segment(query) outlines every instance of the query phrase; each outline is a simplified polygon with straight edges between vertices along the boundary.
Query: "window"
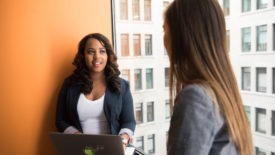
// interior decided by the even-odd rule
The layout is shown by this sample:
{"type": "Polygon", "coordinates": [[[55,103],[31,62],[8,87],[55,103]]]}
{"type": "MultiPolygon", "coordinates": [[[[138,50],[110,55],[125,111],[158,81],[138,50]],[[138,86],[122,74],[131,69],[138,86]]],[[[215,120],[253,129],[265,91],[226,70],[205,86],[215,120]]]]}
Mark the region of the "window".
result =
{"type": "Polygon", "coordinates": [[[273,75],[272,76],[273,86],[272,90],[273,89],[272,91],[274,95],[275,93],[275,68],[272,68],[273,75]]]}
{"type": "Polygon", "coordinates": [[[163,10],[167,10],[166,9],[170,3],[167,1],[163,1],[163,10]]]}
{"type": "Polygon", "coordinates": [[[267,26],[265,25],[261,25],[263,26],[257,26],[257,51],[266,51],[267,43],[267,26]]]}
{"type": "Polygon", "coordinates": [[[250,106],[244,105],[246,106],[244,106],[247,118],[250,124],[250,117],[251,119],[250,114],[251,116],[250,106]]]}
{"type": "Polygon", "coordinates": [[[251,11],[251,0],[242,0],[242,12],[246,12],[251,11]]]}
{"type": "Polygon", "coordinates": [[[272,135],[275,136],[275,112],[273,109],[272,111],[272,118],[271,119],[272,123],[271,121],[272,129],[272,135]]]}
{"type": "Polygon", "coordinates": [[[151,68],[147,69],[146,70],[146,89],[152,89],[153,87],[153,69],[151,68]]]}
{"type": "Polygon", "coordinates": [[[256,91],[259,92],[266,92],[266,68],[256,68],[256,91]]]}
{"type": "Polygon", "coordinates": [[[256,131],[263,133],[266,133],[266,110],[261,108],[256,108],[256,131]]]}
{"type": "Polygon", "coordinates": [[[129,56],[129,35],[127,34],[121,34],[121,56],[129,56]]]}
{"type": "Polygon", "coordinates": [[[139,136],[141,137],[137,137],[136,140],[136,147],[141,149],[144,150],[144,140],[143,136],[139,136]]]}
{"type": "Polygon", "coordinates": [[[168,119],[171,117],[170,105],[169,100],[166,100],[165,103],[165,118],[168,119]]]}
{"type": "Polygon", "coordinates": [[[165,87],[169,87],[169,68],[165,68],[165,87]]]}
{"type": "MultiPolygon", "coordinates": [[[[275,24],[273,24],[273,50],[275,50],[275,24]]],[[[275,1],[275,0],[274,0],[274,1],[275,1]]]]}
{"type": "Polygon", "coordinates": [[[250,76],[251,78],[250,73],[250,67],[242,67],[241,71],[242,69],[242,74],[241,74],[242,76],[242,81],[241,79],[242,88],[241,86],[242,90],[250,90],[251,81],[250,76]]]}
{"type": "Polygon", "coordinates": [[[154,102],[148,102],[147,105],[147,122],[151,122],[154,121],[154,102]]]}
{"type": "Polygon", "coordinates": [[[227,30],[226,33],[227,41],[228,51],[230,51],[230,30],[227,30]]]}
{"type": "Polygon", "coordinates": [[[151,0],[144,0],[144,20],[147,21],[151,21],[151,0]]]}
{"type": "Polygon", "coordinates": [[[230,0],[223,0],[223,11],[225,16],[228,16],[230,13],[230,0]]]}
{"type": "Polygon", "coordinates": [[[122,78],[130,82],[130,70],[128,69],[123,69],[121,74],[122,78]]]}
{"type": "Polygon", "coordinates": [[[140,56],[141,54],[141,45],[140,34],[134,34],[133,37],[134,52],[134,56],[140,56]]]}
{"type": "Polygon", "coordinates": [[[136,119],[136,123],[139,124],[143,123],[143,103],[136,103],[135,109],[136,119]]]}
{"type": "Polygon", "coordinates": [[[128,0],[120,0],[120,19],[123,20],[127,20],[128,18],[128,0]]]}
{"type": "Polygon", "coordinates": [[[142,88],[142,70],[140,69],[135,69],[134,72],[134,76],[135,86],[135,90],[141,90],[142,88]]]}
{"type": "Polygon", "coordinates": [[[268,0],[257,0],[257,9],[262,9],[267,8],[268,4],[268,0]]]}
{"type": "Polygon", "coordinates": [[[242,28],[241,32],[242,30],[242,52],[249,52],[251,49],[251,28],[249,27],[245,28],[242,28]]]}
{"type": "Polygon", "coordinates": [[[153,133],[152,135],[148,135],[148,144],[147,149],[148,147],[148,152],[149,154],[154,153],[155,153],[155,136],[153,133]]]}
{"type": "Polygon", "coordinates": [[[133,16],[133,20],[140,20],[140,9],[139,0],[133,0],[132,3],[132,8],[133,14],[132,12],[133,16]]]}
{"type": "Polygon", "coordinates": [[[152,35],[145,35],[145,55],[152,55],[152,35]]]}
{"type": "Polygon", "coordinates": [[[266,154],[265,150],[264,150],[260,148],[256,147],[255,150],[256,155],[266,155],[266,154]]]}

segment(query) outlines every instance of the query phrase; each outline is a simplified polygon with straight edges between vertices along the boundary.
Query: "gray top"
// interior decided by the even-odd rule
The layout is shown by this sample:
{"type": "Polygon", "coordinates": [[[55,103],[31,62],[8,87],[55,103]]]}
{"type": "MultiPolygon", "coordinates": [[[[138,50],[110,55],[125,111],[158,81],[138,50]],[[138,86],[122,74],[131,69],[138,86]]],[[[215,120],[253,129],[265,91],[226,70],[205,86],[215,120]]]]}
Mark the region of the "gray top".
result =
{"type": "Polygon", "coordinates": [[[237,155],[239,154],[229,134],[222,115],[219,115],[217,110],[211,97],[198,85],[194,84],[185,87],[180,93],[176,99],[172,117],[169,132],[169,138],[167,148],[168,155],[237,155]]]}

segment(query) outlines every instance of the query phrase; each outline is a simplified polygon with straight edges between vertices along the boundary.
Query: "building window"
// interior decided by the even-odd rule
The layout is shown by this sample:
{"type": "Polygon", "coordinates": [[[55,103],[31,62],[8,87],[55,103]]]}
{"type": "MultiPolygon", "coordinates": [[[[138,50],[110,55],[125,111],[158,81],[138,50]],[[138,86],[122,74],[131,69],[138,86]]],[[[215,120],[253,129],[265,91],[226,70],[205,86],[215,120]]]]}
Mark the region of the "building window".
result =
{"type": "Polygon", "coordinates": [[[129,35],[127,34],[121,34],[121,56],[129,56],[129,35]]]}
{"type": "Polygon", "coordinates": [[[146,89],[152,89],[153,87],[153,69],[151,68],[147,69],[146,70],[146,89]]]}
{"type": "Polygon", "coordinates": [[[169,87],[169,68],[165,68],[165,87],[169,87]]]}
{"type": "Polygon", "coordinates": [[[163,1],[163,10],[167,10],[166,9],[170,3],[167,1],[163,1]]]}
{"type": "Polygon", "coordinates": [[[123,20],[127,20],[128,18],[128,0],[120,0],[120,19],[123,20]]]}
{"type": "Polygon", "coordinates": [[[230,0],[223,0],[223,7],[224,15],[227,16],[230,14],[230,0]]]}
{"type": "Polygon", "coordinates": [[[147,105],[147,122],[151,122],[154,121],[154,102],[148,102],[147,105]]]}
{"type": "Polygon", "coordinates": [[[259,92],[266,92],[266,68],[256,68],[256,91],[259,92]]]}
{"type": "Polygon", "coordinates": [[[151,21],[151,0],[144,0],[144,20],[147,21],[151,21]]]}
{"type": "Polygon", "coordinates": [[[266,155],[266,154],[265,150],[261,149],[262,148],[255,147],[255,151],[256,155],[266,155]]]}
{"type": "Polygon", "coordinates": [[[152,55],[152,35],[145,35],[145,55],[152,55]]]}
{"type": "Polygon", "coordinates": [[[263,26],[257,26],[257,51],[266,51],[267,43],[267,26],[265,25],[261,25],[263,26]]]}
{"type": "Polygon", "coordinates": [[[251,75],[250,71],[250,67],[243,67],[241,68],[242,72],[242,75],[241,73],[242,79],[241,81],[242,87],[241,86],[242,90],[248,90],[249,92],[251,85],[251,81],[250,76],[251,78],[250,73],[251,75]]]}
{"type": "Polygon", "coordinates": [[[228,51],[230,51],[230,30],[227,30],[226,33],[227,41],[228,51]]]}
{"type": "Polygon", "coordinates": [[[139,0],[133,0],[132,3],[133,18],[133,20],[140,20],[140,7],[139,0]]]}
{"type": "Polygon", "coordinates": [[[130,82],[130,70],[128,69],[123,69],[121,73],[122,78],[130,82]]]}
{"type": "Polygon", "coordinates": [[[133,37],[134,52],[134,56],[140,56],[141,54],[141,45],[140,34],[134,34],[133,37]]]}
{"type": "Polygon", "coordinates": [[[244,106],[247,118],[250,124],[251,118],[250,120],[251,116],[250,118],[251,115],[250,106],[244,105],[246,106],[244,106]]]}
{"type": "Polygon", "coordinates": [[[272,124],[271,122],[272,126],[272,135],[275,136],[275,111],[272,111],[272,119],[271,117],[272,124]]]}
{"type": "Polygon", "coordinates": [[[169,100],[165,100],[165,118],[168,119],[171,117],[170,105],[169,100]]]}
{"type": "Polygon", "coordinates": [[[251,0],[242,0],[242,12],[247,12],[251,10],[251,0]]]}
{"type": "Polygon", "coordinates": [[[155,135],[153,134],[149,135],[148,136],[148,147],[147,145],[148,149],[148,153],[150,154],[155,153],[155,135]]]}
{"type": "Polygon", "coordinates": [[[273,86],[272,90],[273,89],[272,91],[274,95],[275,93],[275,68],[272,68],[273,75],[272,76],[273,86]]]}
{"type": "Polygon", "coordinates": [[[268,4],[268,0],[257,0],[257,9],[262,9],[267,8],[268,4]]]}
{"type": "MultiPolygon", "coordinates": [[[[273,50],[275,50],[275,24],[273,24],[273,50]]],[[[275,0],[274,0],[274,1],[275,1],[275,0]]]]}
{"type": "Polygon", "coordinates": [[[136,147],[140,149],[144,150],[144,140],[143,136],[139,136],[141,137],[137,137],[136,140],[136,147]]]}
{"type": "Polygon", "coordinates": [[[263,133],[266,133],[266,110],[261,108],[256,108],[256,131],[263,133]]]}
{"type": "Polygon", "coordinates": [[[143,103],[136,103],[135,109],[136,119],[136,123],[139,124],[143,123],[143,103]]]}
{"type": "Polygon", "coordinates": [[[134,76],[135,86],[135,90],[141,90],[142,88],[142,70],[140,69],[135,69],[134,72],[134,76]]]}
{"type": "Polygon", "coordinates": [[[242,28],[241,32],[242,30],[242,52],[249,52],[251,49],[251,28],[249,27],[245,28],[242,28]]]}

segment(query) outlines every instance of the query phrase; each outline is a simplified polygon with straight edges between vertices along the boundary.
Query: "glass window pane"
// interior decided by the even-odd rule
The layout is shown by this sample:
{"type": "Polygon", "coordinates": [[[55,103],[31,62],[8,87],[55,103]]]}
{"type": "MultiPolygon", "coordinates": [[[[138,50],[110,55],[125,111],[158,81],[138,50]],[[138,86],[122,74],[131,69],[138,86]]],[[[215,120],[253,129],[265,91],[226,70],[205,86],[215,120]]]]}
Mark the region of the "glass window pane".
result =
{"type": "Polygon", "coordinates": [[[145,55],[152,55],[152,35],[145,35],[145,55]]]}
{"type": "Polygon", "coordinates": [[[272,122],[271,125],[272,123],[272,135],[275,136],[275,111],[272,111],[272,120],[271,118],[272,122]]]}
{"type": "Polygon", "coordinates": [[[153,69],[151,68],[147,69],[146,70],[146,89],[152,89],[153,87],[153,69]]]}
{"type": "Polygon", "coordinates": [[[144,0],[144,20],[146,21],[150,21],[151,19],[151,0],[144,0]]]}
{"type": "Polygon", "coordinates": [[[136,121],[137,124],[143,123],[143,103],[136,103],[135,106],[136,121]]]}
{"type": "Polygon", "coordinates": [[[250,90],[251,85],[251,81],[250,76],[251,78],[250,73],[250,67],[242,67],[242,78],[241,82],[242,86],[242,90],[250,90]]]}
{"type": "Polygon", "coordinates": [[[147,105],[147,122],[151,122],[154,121],[154,102],[148,102],[147,105]]]}
{"type": "Polygon", "coordinates": [[[257,108],[256,109],[256,131],[263,133],[266,133],[266,111],[265,109],[257,108]]]}
{"type": "Polygon", "coordinates": [[[141,90],[142,88],[142,70],[140,69],[135,69],[134,72],[135,87],[135,90],[141,90]]]}
{"type": "Polygon", "coordinates": [[[255,154],[258,155],[266,155],[266,151],[260,148],[256,147],[255,150],[255,154]]]}
{"type": "Polygon", "coordinates": [[[244,106],[247,118],[250,124],[250,117],[251,113],[250,110],[250,106],[245,106],[247,105],[244,106]]]}
{"type": "Polygon", "coordinates": [[[257,26],[257,51],[266,51],[267,43],[267,26],[265,25],[261,25],[263,26],[257,26]]]}
{"type": "Polygon", "coordinates": [[[141,149],[144,150],[144,140],[143,136],[139,136],[141,137],[137,137],[136,140],[136,147],[141,149]]]}
{"type": "Polygon", "coordinates": [[[262,9],[267,8],[268,4],[268,0],[257,0],[257,9],[262,9]]]}
{"type": "Polygon", "coordinates": [[[165,68],[165,87],[169,87],[169,68],[165,68]]]}
{"type": "Polygon", "coordinates": [[[274,90],[272,91],[274,95],[275,93],[275,68],[272,68],[272,72],[273,72],[272,76],[273,88],[272,89],[274,90]]]}
{"type": "Polygon", "coordinates": [[[148,152],[149,154],[154,153],[155,153],[155,136],[153,133],[152,135],[148,135],[148,141],[147,139],[148,145],[147,144],[148,152]]]}
{"type": "Polygon", "coordinates": [[[128,34],[121,34],[121,56],[129,56],[129,41],[128,34]]]}
{"type": "Polygon", "coordinates": [[[140,20],[140,7],[139,2],[140,4],[139,0],[133,0],[132,3],[132,8],[133,20],[140,20]]]}
{"type": "Polygon", "coordinates": [[[128,18],[128,0],[120,0],[120,19],[123,20],[127,20],[128,18]]]}
{"type": "Polygon", "coordinates": [[[134,52],[134,56],[140,56],[141,54],[141,45],[140,34],[134,34],[133,37],[134,52]]]}
{"type": "Polygon", "coordinates": [[[121,77],[126,80],[130,82],[130,70],[128,69],[123,69],[121,73],[121,77]]]}
{"type": "Polygon", "coordinates": [[[242,51],[245,52],[249,52],[251,49],[251,28],[249,27],[247,28],[242,28],[242,51]]]}
{"type": "Polygon", "coordinates": [[[223,0],[223,7],[224,15],[227,16],[230,14],[230,0],[223,0]]]}
{"type": "Polygon", "coordinates": [[[256,75],[257,73],[256,78],[256,91],[259,92],[266,92],[266,68],[256,68],[256,75]]]}
{"type": "Polygon", "coordinates": [[[242,12],[247,12],[251,10],[251,0],[242,0],[242,12]]]}

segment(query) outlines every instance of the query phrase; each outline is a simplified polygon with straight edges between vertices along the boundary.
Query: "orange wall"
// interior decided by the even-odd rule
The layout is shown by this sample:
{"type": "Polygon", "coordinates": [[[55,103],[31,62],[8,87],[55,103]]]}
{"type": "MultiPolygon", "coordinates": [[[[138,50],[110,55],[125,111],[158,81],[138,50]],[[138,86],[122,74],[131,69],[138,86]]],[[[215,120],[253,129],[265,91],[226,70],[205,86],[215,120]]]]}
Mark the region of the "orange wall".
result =
{"type": "Polygon", "coordinates": [[[64,78],[70,74],[74,68],[71,64],[79,41],[84,35],[94,32],[101,32],[111,40],[111,11],[110,0],[6,0],[1,0],[0,5],[0,102],[0,155],[18,154],[27,155],[44,155],[55,154],[54,147],[49,137],[49,131],[57,131],[54,124],[57,95],[64,78]]]}

